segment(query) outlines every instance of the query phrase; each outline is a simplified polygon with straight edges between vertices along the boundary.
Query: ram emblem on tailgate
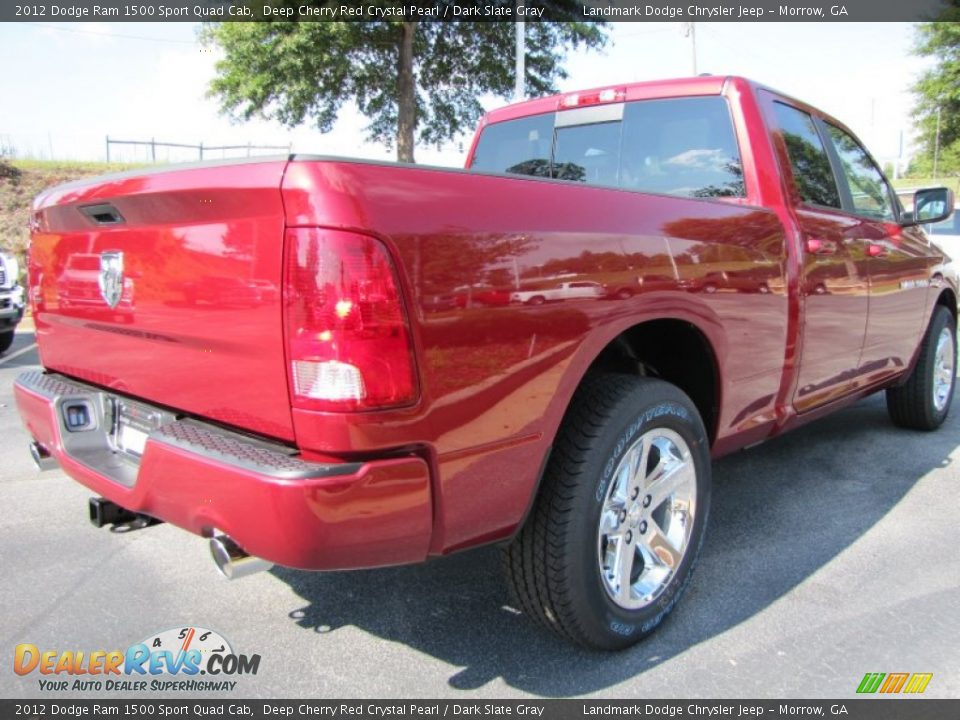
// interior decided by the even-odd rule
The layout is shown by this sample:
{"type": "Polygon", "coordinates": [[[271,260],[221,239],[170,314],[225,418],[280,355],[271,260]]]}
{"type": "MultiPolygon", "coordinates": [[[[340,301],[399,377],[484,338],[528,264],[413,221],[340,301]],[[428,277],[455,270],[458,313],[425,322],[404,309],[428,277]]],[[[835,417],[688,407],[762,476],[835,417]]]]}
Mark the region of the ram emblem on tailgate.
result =
{"type": "Polygon", "coordinates": [[[111,309],[116,308],[121,298],[123,287],[123,276],[124,272],[123,253],[119,251],[106,251],[100,254],[100,269],[98,283],[102,297],[111,309]]]}

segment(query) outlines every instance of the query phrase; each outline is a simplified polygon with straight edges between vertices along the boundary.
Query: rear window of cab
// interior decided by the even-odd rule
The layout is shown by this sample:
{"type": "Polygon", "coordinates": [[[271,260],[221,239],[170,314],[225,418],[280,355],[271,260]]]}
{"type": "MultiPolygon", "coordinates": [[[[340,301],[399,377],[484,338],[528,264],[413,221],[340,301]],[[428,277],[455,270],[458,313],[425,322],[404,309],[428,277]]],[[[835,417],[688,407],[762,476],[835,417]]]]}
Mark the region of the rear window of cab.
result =
{"type": "Polygon", "coordinates": [[[488,125],[481,133],[470,168],[479,171],[559,179],[600,186],[695,198],[741,197],[745,195],[741,160],[727,103],[720,95],[636,101],[617,105],[597,106],[542,114],[488,125]]]}

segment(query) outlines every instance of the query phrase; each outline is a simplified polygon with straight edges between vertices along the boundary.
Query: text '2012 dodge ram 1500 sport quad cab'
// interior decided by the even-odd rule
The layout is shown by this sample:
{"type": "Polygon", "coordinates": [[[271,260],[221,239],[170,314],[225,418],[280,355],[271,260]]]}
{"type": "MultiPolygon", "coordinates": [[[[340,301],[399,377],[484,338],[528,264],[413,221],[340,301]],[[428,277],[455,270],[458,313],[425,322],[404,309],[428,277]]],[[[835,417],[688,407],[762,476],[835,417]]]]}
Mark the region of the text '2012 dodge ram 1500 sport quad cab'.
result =
{"type": "Polygon", "coordinates": [[[710,502],[711,458],[754,444],[879,390],[886,390],[890,415],[899,426],[929,430],[942,424],[951,403],[956,353],[957,283],[916,223],[937,221],[954,200],[946,188],[919,191],[913,216],[904,212],[875,162],[845,126],[803,103],[741,78],[702,77],[622,86],[533,100],[488,113],[480,125],[464,171],[308,156],[179,168],[86,181],[49,190],[35,200],[29,268],[42,372],[26,372],[16,381],[16,399],[40,464],[53,462],[95,492],[90,514],[96,525],[161,519],[208,538],[219,566],[230,576],[269,562],[314,571],[413,563],[486,543],[502,543],[506,571],[521,611],[572,641],[598,648],[623,648],[652,631],[671,610],[687,584],[701,545],[710,502]],[[553,282],[631,291],[593,292],[542,303],[436,303],[476,284],[508,295],[553,282]],[[97,305],[64,303],[57,280],[77,257],[98,256],[97,305]],[[258,288],[244,303],[190,302],[200,285],[221,279],[258,288]]]}

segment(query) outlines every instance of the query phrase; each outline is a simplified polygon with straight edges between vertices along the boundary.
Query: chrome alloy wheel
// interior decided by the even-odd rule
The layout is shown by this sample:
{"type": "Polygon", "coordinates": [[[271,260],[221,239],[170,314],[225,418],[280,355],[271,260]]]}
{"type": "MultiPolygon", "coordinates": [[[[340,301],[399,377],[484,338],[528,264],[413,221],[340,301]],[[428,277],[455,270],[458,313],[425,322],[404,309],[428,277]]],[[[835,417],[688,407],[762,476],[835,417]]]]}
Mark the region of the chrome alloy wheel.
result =
{"type": "Polygon", "coordinates": [[[614,472],[600,516],[597,544],[599,568],[605,589],[612,600],[623,609],[634,610],[648,606],[664,591],[676,573],[689,546],[696,512],[697,482],[696,469],[688,445],[680,435],[666,428],[655,428],[641,435],[627,451],[614,472]]]}
{"type": "Polygon", "coordinates": [[[935,356],[933,386],[933,402],[937,411],[942,412],[946,406],[952,391],[955,374],[955,357],[953,335],[949,327],[944,327],[938,338],[935,356]]]}

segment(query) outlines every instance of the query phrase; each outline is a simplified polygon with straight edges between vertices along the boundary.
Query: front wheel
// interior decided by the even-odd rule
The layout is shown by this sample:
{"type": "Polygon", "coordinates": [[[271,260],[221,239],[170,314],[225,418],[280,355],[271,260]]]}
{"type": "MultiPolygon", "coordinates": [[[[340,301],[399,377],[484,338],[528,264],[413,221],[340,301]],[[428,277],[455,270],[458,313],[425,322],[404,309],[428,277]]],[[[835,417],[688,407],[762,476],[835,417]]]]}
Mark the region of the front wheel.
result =
{"type": "Polygon", "coordinates": [[[673,609],[689,580],[702,543],[710,501],[709,445],[704,426],[692,401],[676,387],[660,380],[602,373],[588,378],[576,393],[558,436],[530,517],[504,553],[506,571],[520,610],[568,640],[588,647],[613,650],[628,647],[652,632],[673,609]]]}
{"type": "Polygon", "coordinates": [[[888,389],[886,395],[888,411],[895,425],[906,428],[933,431],[943,423],[949,412],[955,381],[957,352],[956,321],[950,311],[944,306],[937,306],[927,331],[923,339],[917,363],[907,381],[901,386],[888,389]]]}
{"type": "Polygon", "coordinates": [[[5,333],[0,334],[0,354],[4,353],[12,346],[14,339],[14,331],[10,331],[5,333]]]}

